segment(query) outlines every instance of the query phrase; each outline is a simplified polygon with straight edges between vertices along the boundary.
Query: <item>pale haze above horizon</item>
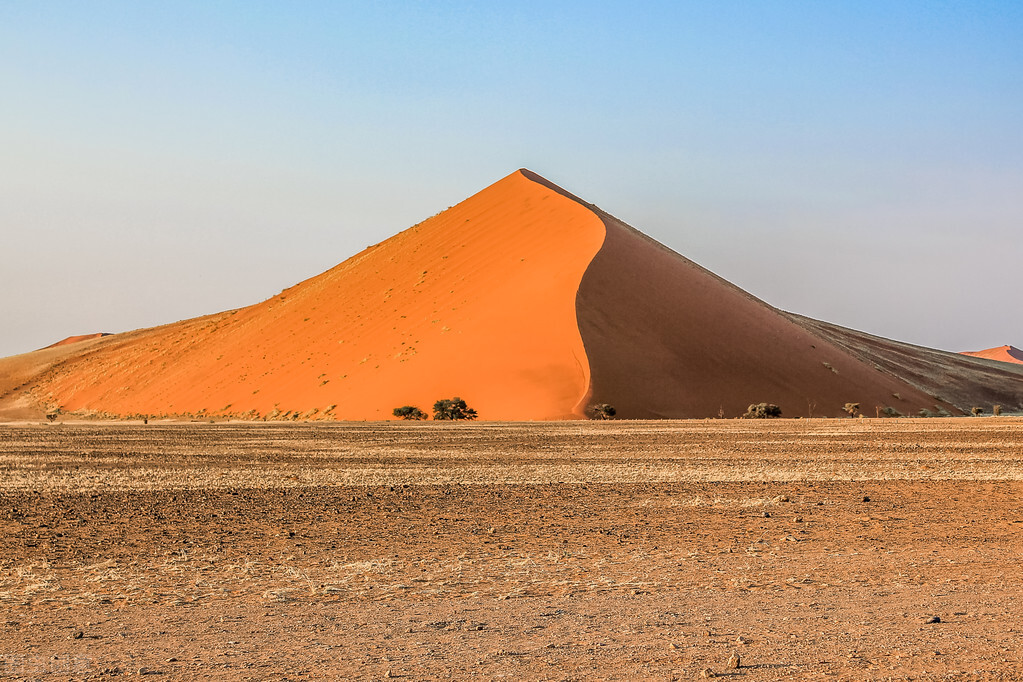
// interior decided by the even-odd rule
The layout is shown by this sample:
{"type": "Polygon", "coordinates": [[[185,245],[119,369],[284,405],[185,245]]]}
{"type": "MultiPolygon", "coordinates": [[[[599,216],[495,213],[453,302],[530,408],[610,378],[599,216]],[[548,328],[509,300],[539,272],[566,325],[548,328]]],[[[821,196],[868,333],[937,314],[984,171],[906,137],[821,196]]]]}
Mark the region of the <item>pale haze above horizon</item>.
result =
{"type": "Polygon", "coordinates": [[[253,304],[316,274],[472,195],[520,167],[531,169],[778,308],[914,344],[955,351],[1023,344],[1019,297],[1023,282],[1023,4],[1016,2],[762,2],[650,3],[16,2],[0,0],[0,357],[34,350],[73,335],[132,330],[253,304]]]}

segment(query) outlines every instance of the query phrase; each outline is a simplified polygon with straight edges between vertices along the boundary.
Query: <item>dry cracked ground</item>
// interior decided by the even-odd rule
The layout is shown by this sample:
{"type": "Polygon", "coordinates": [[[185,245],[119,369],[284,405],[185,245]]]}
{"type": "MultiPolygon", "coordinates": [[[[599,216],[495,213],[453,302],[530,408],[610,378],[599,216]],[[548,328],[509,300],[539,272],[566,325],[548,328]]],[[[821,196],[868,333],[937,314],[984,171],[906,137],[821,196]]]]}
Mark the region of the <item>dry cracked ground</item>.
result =
{"type": "Polygon", "coordinates": [[[1023,418],[952,419],[707,421],[511,424],[369,423],[349,424],[69,423],[0,425],[0,676],[19,679],[113,679],[143,675],[155,680],[460,679],[832,679],[1023,680],[1021,565],[1023,561],[1023,418]]]}

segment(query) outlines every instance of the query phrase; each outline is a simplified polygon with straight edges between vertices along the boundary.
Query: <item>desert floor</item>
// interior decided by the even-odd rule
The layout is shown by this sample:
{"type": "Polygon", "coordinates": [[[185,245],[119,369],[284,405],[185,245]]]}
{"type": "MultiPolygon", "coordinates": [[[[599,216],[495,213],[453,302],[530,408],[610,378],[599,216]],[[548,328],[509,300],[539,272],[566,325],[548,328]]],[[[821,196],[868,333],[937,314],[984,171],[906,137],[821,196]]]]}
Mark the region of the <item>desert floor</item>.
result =
{"type": "Polygon", "coordinates": [[[0,426],[0,678],[93,679],[144,674],[159,679],[297,680],[302,679],[696,679],[712,674],[730,679],[1023,679],[1023,418],[504,423],[174,424],[25,424],[0,426]],[[740,655],[740,668],[725,667],[732,654],[740,655]]]}

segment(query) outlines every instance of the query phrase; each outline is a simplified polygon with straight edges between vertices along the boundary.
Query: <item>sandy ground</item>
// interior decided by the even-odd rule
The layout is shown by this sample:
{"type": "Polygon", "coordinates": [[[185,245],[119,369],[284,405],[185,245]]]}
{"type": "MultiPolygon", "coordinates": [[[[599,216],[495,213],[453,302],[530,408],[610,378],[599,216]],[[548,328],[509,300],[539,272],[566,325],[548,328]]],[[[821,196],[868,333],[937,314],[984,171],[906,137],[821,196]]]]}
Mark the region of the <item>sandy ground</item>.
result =
{"type": "Polygon", "coordinates": [[[727,679],[1023,679],[1020,570],[1023,553],[1023,419],[1013,418],[915,420],[820,420],[485,424],[31,424],[0,426],[0,676],[22,679],[102,679],[143,674],[158,679],[701,679],[703,669],[727,679]],[[740,667],[725,667],[735,653],[740,667]]]}

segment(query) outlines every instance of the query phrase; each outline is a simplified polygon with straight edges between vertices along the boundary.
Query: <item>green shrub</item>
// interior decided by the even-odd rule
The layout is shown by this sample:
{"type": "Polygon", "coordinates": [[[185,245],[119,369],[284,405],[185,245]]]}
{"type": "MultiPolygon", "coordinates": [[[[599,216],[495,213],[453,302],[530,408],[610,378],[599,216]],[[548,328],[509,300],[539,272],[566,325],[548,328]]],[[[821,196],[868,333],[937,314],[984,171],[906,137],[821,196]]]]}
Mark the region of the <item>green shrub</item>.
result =
{"type": "Polygon", "coordinates": [[[473,420],[477,418],[477,412],[473,409],[468,407],[464,400],[456,396],[451,399],[443,399],[435,402],[433,408],[433,418],[436,420],[473,420]]]}
{"type": "Polygon", "coordinates": [[[427,414],[417,407],[407,405],[402,407],[394,408],[393,413],[394,416],[404,420],[424,420],[428,418],[427,414]]]}
{"type": "Polygon", "coordinates": [[[774,404],[766,403],[761,403],[757,404],[750,404],[746,412],[742,417],[747,419],[756,418],[776,418],[781,416],[781,411],[780,407],[774,404]]]}
{"type": "Polygon", "coordinates": [[[880,409],[880,414],[886,417],[899,417],[903,415],[896,409],[889,406],[886,406],[880,409]]]}
{"type": "Polygon", "coordinates": [[[615,406],[605,403],[591,405],[588,409],[591,417],[595,419],[608,420],[613,418],[616,414],[615,406]]]}

